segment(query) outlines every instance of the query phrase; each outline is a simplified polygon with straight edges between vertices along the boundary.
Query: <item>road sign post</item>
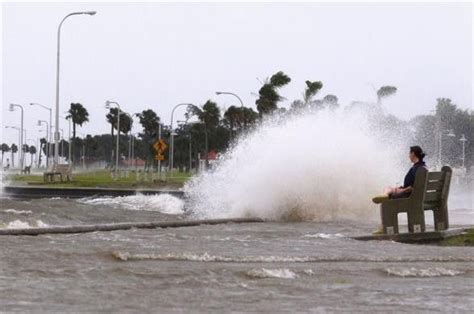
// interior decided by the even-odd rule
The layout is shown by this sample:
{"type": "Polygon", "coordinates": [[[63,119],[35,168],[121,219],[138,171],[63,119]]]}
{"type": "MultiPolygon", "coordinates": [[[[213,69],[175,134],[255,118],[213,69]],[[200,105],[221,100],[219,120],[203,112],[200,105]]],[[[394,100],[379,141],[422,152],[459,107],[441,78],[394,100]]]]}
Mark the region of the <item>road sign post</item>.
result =
{"type": "Polygon", "coordinates": [[[158,166],[159,180],[161,180],[161,160],[165,160],[164,153],[167,147],[167,145],[163,139],[161,137],[161,125],[160,123],[159,129],[158,140],[154,142],[153,147],[156,152],[155,156],[155,160],[159,161],[158,162],[158,166]]]}

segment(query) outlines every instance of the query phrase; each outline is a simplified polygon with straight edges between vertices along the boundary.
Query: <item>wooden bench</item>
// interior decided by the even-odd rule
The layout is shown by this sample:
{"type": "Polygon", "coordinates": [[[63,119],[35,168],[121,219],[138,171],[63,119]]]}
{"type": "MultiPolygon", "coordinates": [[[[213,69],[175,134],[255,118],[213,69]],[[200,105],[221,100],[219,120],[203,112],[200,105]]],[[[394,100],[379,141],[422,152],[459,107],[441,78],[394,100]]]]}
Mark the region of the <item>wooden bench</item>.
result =
{"type": "Polygon", "coordinates": [[[429,172],[427,168],[421,166],[417,169],[412,193],[407,198],[393,199],[389,199],[381,203],[381,211],[383,230],[385,234],[399,234],[398,218],[398,214],[406,211],[408,219],[408,229],[410,233],[426,232],[424,210],[432,210],[434,215],[434,225],[436,231],[446,230],[449,226],[448,215],[448,208],[447,204],[452,173],[452,169],[447,166],[443,166],[440,172],[429,172]]]}
{"type": "Polygon", "coordinates": [[[21,174],[30,174],[31,172],[31,166],[25,166],[23,170],[21,170],[21,174]]]}
{"type": "Polygon", "coordinates": [[[63,182],[66,178],[68,182],[71,181],[72,175],[72,173],[70,165],[66,164],[59,164],[54,166],[53,166],[52,170],[44,172],[43,177],[44,182],[53,182],[56,175],[60,176],[60,181],[63,182]]]}

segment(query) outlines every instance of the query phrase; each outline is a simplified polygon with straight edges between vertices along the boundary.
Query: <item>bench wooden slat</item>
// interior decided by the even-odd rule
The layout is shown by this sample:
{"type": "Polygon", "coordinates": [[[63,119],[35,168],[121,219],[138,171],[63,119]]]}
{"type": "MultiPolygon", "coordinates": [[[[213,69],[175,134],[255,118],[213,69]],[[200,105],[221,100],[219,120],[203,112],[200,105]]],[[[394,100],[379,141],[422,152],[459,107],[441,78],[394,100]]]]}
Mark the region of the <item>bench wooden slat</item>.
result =
{"type": "Polygon", "coordinates": [[[428,175],[428,181],[438,181],[443,179],[443,173],[441,172],[429,172],[428,175]]]}
{"type": "Polygon", "coordinates": [[[441,192],[437,191],[435,192],[426,192],[425,197],[425,202],[429,202],[440,201],[441,199],[441,192]]]}
{"type": "Polygon", "coordinates": [[[443,186],[444,186],[444,181],[432,181],[427,183],[427,187],[426,190],[429,191],[441,191],[443,186]]]}

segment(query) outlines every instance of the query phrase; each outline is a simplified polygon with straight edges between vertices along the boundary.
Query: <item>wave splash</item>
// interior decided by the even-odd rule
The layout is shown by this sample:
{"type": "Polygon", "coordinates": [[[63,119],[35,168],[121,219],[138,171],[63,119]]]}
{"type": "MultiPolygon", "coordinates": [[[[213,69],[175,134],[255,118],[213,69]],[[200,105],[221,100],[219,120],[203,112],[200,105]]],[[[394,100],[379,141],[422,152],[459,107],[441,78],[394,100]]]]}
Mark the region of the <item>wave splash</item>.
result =
{"type": "Polygon", "coordinates": [[[296,273],[289,269],[272,269],[262,268],[260,269],[253,269],[249,271],[246,272],[246,275],[251,278],[261,279],[262,278],[273,278],[290,279],[294,279],[299,277],[296,273]]]}
{"type": "Polygon", "coordinates": [[[37,221],[30,222],[19,220],[18,219],[7,223],[4,223],[0,222],[0,228],[3,229],[24,229],[31,228],[44,227],[48,227],[49,225],[40,220],[35,220],[37,221]]]}
{"type": "Polygon", "coordinates": [[[179,215],[184,213],[184,201],[169,194],[149,195],[143,195],[139,194],[129,196],[115,197],[85,198],[78,200],[81,203],[92,205],[106,205],[129,210],[157,211],[165,214],[174,215],[179,215]]]}
{"type": "Polygon", "coordinates": [[[188,207],[195,217],[204,218],[255,217],[272,220],[305,220],[324,221],[349,219],[354,220],[364,220],[377,217],[377,211],[371,200],[372,196],[380,193],[383,187],[396,183],[403,172],[398,164],[400,153],[407,151],[396,147],[400,141],[384,140],[387,132],[379,132],[364,115],[342,111],[324,111],[291,117],[284,121],[267,120],[253,132],[239,139],[234,147],[221,160],[215,170],[199,175],[186,184],[184,189],[189,201],[188,207]]]}

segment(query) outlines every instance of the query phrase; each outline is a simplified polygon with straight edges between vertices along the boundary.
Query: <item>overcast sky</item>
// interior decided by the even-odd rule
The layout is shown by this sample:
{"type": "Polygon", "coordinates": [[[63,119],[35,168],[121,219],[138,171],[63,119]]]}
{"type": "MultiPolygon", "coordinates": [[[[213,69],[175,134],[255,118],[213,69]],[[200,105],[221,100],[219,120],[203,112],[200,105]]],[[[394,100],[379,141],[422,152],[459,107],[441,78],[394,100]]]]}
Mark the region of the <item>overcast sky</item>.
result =
{"type": "MultiPolygon", "coordinates": [[[[20,124],[19,112],[8,112],[8,103],[24,104],[27,137],[35,139],[45,133],[38,133],[37,120],[49,118],[46,110],[28,105],[31,101],[54,107],[55,93],[56,31],[62,17],[72,11],[97,10],[96,16],[73,16],[64,23],[62,30],[60,112],[65,112],[71,102],[80,102],[88,109],[91,121],[78,130],[85,134],[110,132],[110,126],[106,124],[104,103],[107,99],[119,102],[123,110],[132,113],[151,108],[169,125],[171,108],[182,101],[201,105],[208,99],[216,100],[221,108],[239,104],[232,96],[215,96],[215,90],[231,91],[240,95],[245,104],[255,108],[256,95],[261,85],[260,81],[281,69],[292,78],[291,84],[280,91],[289,100],[282,105],[289,106],[289,102],[302,97],[305,80],[321,80],[324,85],[319,97],[329,94],[336,94],[344,106],[356,100],[372,101],[376,99],[375,90],[382,85],[395,85],[399,92],[384,104],[388,111],[404,119],[433,110],[437,97],[449,97],[462,108],[472,108],[472,4],[410,3],[386,4],[367,3],[337,4],[255,4],[247,3],[225,4],[207,3],[162,4],[158,3],[136,4],[57,3],[45,4],[3,4],[2,39],[2,141],[10,144],[18,140],[18,133],[3,126],[20,124]]],[[[60,126],[67,133],[67,123],[62,120],[60,126]]],[[[140,131],[137,122],[134,131],[140,131]]]]}

